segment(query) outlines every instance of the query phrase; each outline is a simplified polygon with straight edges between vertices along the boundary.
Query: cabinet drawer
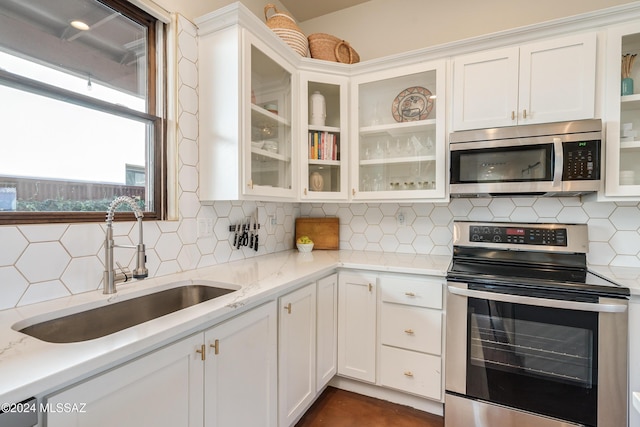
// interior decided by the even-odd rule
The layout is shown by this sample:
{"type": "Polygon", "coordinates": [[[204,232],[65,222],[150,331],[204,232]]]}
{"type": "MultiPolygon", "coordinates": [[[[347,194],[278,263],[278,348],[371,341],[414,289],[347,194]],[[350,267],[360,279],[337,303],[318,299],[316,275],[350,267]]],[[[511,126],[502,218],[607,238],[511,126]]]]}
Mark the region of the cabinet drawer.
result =
{"type": "Polygon", "coordinates": [[[399,276],[383,276],[380,278],[381,290],[381,297],[382,301],[417,306],[441,309],[442,307],[443,284],[441,280],[426,278],[411,278],[399,276]]]}
{"type": "Polygon", "coordinates": [[[388,303],[383,303],[381,317],[381,344],[388,345],[437,355],[441,355],[442,311],[388,303]]]}
{"type": "Polygon", "coordinates": [[[381,385],[437,400],[441,400],[441,357],[430,355],[384,346],[381,347],[380,380],[381,385]]]}

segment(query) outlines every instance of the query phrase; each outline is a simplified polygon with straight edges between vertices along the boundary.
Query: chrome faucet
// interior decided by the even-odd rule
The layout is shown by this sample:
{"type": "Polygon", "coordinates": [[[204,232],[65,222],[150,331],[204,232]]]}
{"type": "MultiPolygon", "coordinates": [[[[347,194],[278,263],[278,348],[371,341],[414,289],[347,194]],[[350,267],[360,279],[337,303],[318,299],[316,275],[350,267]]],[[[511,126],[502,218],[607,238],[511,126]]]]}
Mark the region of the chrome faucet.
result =
{"type": "Polygon", "coordinates": [[[126,196],[120,196],[113,200],[107,211],[106,220],[105,255],[105,265],[103,291],[104,294],[111,294],[116,293],[116,283],[129,281],[131,278],[142,279],[148,277],[148,270],[145,266],[146,259],[145,248],[143,241],[143,230],[142,223],[143,213],[133,198],[126,196]],[[127,203],[133,210],[138,223],[139,233],[139,241],[138,245],[115,245],[113,238],[113,230],[112,225],[115,209],[123,203],[127,203]],[[113,249],[117,247],[122,248],[137,249],[137,263],[133,273],[127,268],[122,266],[116,262],[120,271],[116,273],[114,267],[113,249]]]}

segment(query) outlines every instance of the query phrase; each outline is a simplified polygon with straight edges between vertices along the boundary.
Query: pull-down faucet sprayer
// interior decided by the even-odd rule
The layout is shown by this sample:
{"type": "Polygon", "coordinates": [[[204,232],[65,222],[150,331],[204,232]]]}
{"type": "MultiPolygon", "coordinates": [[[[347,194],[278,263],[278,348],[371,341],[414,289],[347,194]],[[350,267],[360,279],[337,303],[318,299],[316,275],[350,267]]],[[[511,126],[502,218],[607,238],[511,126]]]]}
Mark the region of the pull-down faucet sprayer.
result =
{"type": "Polygon", "coordinates": [[[107,211],[106,219],[105,254],[105,265],[103,291],[104,294],[112,294],[116,292],[116,283],[129,281],[131,278],[142,279],[148,277],[148,270],[145,265],[146,261],[145,246],[143,240],[143,228],[142,223],[143,213],[133,198],[126,196],[120,196],[113,200],[107,211]],[[112,226],[115,209],[123,203],[127,203],[134,212],[138,224],[139,234],[139,241],[138,245],[115,245],[113,238],[113,230],[112,226]],[[118,265],[119,272],[115,273],[113,251],[115,247],[137,249],[136,266],[132,275],[128,268],[118,265]]]}

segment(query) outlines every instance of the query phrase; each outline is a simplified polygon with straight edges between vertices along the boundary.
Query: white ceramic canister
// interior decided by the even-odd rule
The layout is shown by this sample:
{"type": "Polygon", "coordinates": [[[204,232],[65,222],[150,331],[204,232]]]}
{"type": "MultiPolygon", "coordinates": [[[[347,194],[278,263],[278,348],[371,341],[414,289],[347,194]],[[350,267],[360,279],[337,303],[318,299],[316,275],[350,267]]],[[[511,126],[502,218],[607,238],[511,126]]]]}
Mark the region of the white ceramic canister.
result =
{"type": "Polygon", "coordinates": [[[310,117],[310,124],[314,126],[324,126],[326,118],[326,105],[324,96],[318,91],[315,91],[310,97],[309,113],[310,117]]]}
{"type": "Polygon", "coordinates": [[[324,185],[324,180],[322,176],[319,172],[313,172],[310,176],[310,187],[312,191],[323,191],[324,185]]]}

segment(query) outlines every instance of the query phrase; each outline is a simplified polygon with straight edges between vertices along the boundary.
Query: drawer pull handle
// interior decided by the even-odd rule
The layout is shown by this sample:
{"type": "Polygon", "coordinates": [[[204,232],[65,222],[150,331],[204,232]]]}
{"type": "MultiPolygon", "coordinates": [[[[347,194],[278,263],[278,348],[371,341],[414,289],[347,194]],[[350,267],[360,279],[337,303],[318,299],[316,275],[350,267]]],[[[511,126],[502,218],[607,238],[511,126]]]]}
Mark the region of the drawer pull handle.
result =
{"type": "Polygon", "coordinates": [[[406,377],[412,377],[414,376],[412,372],[410,371],[405,371],[404,374],[406,377]]]}
{"type": "Polygon", "coordinates": [[[217,338],[214,342],[214,344],[210,344],[210,347],[214,348],[214,354],[217,355],[219,354],[219,341],[217,338]]]}
{"type": "Polygon", "coordinates": [[[287,310],[288,314],[291,314],[291,307],[292,309],[291,303],[288,303],[284,308],[284,310],[287,310]]]}
{"type": "Polygon", "coordinates": [[[405,295],[409,297],[415,297],[416,295],[415,293],[411,292],[405,292],[405,295]]]}
{"type": "Polygon", "coordinates": [[[405,329],[404,332],[409,335],[413,335],[414,333],[415,332],[411,329],[405,329]]]}
{"type": "Polygon", "coordinates": [[[202,344],[199,350],[196,350],[196,353],[198,353],[201,355],[201,359],[203,362],[206,358],[205,348],[206,348],[204,344],[202,344]]]}

